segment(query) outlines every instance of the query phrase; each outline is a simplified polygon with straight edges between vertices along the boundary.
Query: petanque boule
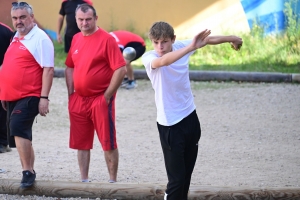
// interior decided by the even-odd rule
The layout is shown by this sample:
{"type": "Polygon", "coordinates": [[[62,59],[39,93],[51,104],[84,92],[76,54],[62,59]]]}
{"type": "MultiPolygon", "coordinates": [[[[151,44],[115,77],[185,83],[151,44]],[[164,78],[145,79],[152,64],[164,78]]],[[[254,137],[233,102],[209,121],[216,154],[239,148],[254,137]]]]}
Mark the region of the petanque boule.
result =
{"type": "Polygon", "coordinates": [[[124,59],[125,59],[129,61],[133,60],[136,56],[136,52],[134,48],[130,47],[126,47],[123,51],[123,55],[124,59]]]}

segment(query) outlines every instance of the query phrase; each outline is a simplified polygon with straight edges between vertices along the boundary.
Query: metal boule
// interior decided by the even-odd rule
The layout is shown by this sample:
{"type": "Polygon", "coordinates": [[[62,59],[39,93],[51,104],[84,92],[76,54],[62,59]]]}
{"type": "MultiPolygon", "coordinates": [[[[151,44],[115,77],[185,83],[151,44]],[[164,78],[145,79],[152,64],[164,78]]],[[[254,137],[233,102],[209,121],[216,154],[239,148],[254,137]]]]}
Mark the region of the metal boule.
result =
{"type": "Polygon", "coordinates": [[[126,47],[123,51],[123,55],[124,59],[125,59],[129,61],[133,60],[133,58],[134,60],[136,56],[136,52],[134,48],[130,47],[126,47]]]}

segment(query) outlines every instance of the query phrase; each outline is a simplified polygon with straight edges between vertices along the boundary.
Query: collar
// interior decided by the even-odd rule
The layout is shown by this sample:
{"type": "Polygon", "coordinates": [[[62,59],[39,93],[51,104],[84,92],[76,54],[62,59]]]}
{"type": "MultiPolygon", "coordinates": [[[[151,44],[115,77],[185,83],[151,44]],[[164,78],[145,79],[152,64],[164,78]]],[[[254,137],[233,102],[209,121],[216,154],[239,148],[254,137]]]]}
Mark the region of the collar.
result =
{"type": "Polygon", "coordinates": [[[38,28],[37,24],[34,24],[33,28],[28,32],[30,33],[27,33],[24,37],[20,38],[19,37],[19,32],[16,33],[14,37],[14,40],[19,40],[17,39],[22,40],[27,40],[31,39],[38,30],[38,28]]]}

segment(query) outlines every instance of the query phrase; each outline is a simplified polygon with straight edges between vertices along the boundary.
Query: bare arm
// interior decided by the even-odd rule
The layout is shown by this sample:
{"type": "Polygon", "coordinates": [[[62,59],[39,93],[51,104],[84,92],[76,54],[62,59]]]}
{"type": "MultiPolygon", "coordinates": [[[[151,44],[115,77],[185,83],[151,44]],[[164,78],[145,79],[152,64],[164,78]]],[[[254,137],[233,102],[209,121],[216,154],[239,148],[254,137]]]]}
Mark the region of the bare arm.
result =
{"type": "MultiPolygon", "coordinates": [[[[43,68],[42,85],[41,96],[43,96],[48,97],[50,90],[52,86],[54,71],[54,67],[45,67],[43,68]]],[[[44,98],[41,98],[39,104],[39,112],[41,116],[46,116],[47,113],[49,113],[49,100],[44,98]]]]}
{"type": "Polygon", "coordinates": [[[62,43],[62,39],[60,34],[63,24],[64,20],[64,16],[63,15],[59,15],[57,27],[57,41],[60,43],[62,43]]]}
{"type": "Polygon", "coordinates": [[[232,35],[230,36],[209,36],[206,38],[207,42],[207,44],[214,45],[228,42],[232,44],[234,49],[237,50],[241,47],[243,42],[242,39],[242,38],[232,35]]]}
{"type": "Polygon", "coordinates": [[[107,102],[108,105],[110,101],[110,99],[115,93],[119,87],[126,73],[126,66],[122,66],[124,67],[121,67],[116,70],[115,71],[112,77],[110,84],[104,94],[104,96],[107,102]]]}
{"type": "Polygon", "coordinates": [[[74,94],[74,85],[73,76],[74,68],[72,68],[66,67],[65,71],[66,83],[68,92],[68,96],[70,96],[73,92],[74,94]]]}
{"type": "Polygon", "coordinates": [[[206,29],[195,36],[191,44],[185,47],[178,50],[167,53],[161,57],[158,58],[153,60],[152,63],[152,68],[158,68],[163,66],[167,66],[173,63],[181,58],[188,53],[197,49],[205,46],[207,41],[205,39],[209,34],[210,36],[211,31],[206,29]]]}
{"type": "Polygon", "coordinates": [[[152,63],[151,67],[153,68],[157,68],[170,65],[171,64],[179,59],[185,55],[194,50],[189,46],[187,46],[178,50],[167,53],[161,57],[157,58],[152,61],[152,63]]]}

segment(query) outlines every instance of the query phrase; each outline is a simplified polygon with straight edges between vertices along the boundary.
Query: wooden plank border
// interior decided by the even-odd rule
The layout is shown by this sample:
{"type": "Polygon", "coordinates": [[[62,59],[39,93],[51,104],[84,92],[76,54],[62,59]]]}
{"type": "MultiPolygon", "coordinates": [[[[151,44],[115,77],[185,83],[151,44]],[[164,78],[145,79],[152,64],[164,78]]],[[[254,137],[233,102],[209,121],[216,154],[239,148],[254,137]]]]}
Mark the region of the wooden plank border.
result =
{"type": "MultiPolygon", "coordinates": [[[[92,198],[109,199],[152,199],[163,200],[165,188],[165,185],[129,183],[86,183],[62,181],[51,181],[37,180],[34,185],[34,186],[28,189],[20,189],[20,180],[8,179],[2,179],[0,182],[0,194],[21,195],[32,195],[63,198],[70,197],[92,198]]],[[[300,188],[293,188],[289,187],[283,188],[256,188],[224,187],[202,186],[190,186],[189,199],[198,200],[259,200],[300,200],[300,188]]]]}

